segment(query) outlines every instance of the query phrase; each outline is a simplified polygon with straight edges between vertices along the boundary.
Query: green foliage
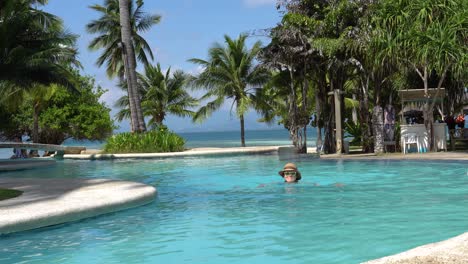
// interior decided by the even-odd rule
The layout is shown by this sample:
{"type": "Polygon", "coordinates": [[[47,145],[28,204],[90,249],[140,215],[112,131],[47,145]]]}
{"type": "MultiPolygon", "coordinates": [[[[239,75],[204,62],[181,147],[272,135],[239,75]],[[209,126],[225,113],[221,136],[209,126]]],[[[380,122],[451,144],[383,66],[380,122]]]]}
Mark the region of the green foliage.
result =
{"type": "Polygon", "coordinates": [[[301,14],[295,13],[287,13],[283,18],[283,22],[287,28],[289,26],[295,27],[304,28],[314,28],[320,25],[320,21],[319,21],[315,19],[301,14]]]}
{"type": "MultiPolygon", "coordinates": [[[[110,78],[118,76],[123,76],[124,72],[124,68],[123,55],[121,41],[119,0],[105,0],[103,5],[93,5],[89,7],[98,12],[101,16],[96,20],[92,21],[86,25],[88,33],[100,35],[93,39],[89,45],[89,50],[103,50],[101,55],[95,63],[99,66],[106,64],[106,70],[107,74],[110,78]]],[[[132,35],[134,43],[135,52],[137,59],[145,65],[149,64],[149,60],[153,60],[153,54],[150,46],[141,34],[149,30],[154,25],[159,23],[162,18],[158,15],[148,14],[143,11],[143,1],[137,1],[136,8],[133,0],[129,4],[130,21],[132,29],[132,35]]]]}
{"type": "MultiPolygon", "coordinates": [[[[115,127],[110,115],[110,109],[103,103],[98,100],[105,91],[100,86],[96,86],[94,80],[90,77],[79,76],[78,71],[73,71],[74,77],[78,80],[79,88],[77,92],[72,92],[60,86],[54,87],[55,92],[46,100],[42,101],[42,110],[39,116],[39,125],[40,129],[39,138],[39,143],[61,144],[64,140],[68,138],[96,140],[101,140],[109,136],[115,127]]],[[[25,96],[19,106],[15,109],[6,110],[8,111],[1,116],[0,130],[7,138],[13,135],[26,132],[30,134],[33,129],[33,108],[35,97],[25,96]]]]}
{"type": "Polygon", "coordinates": [[[166,127],[162,126],[157,129],[143,133],[123,133],[115,135],[109,138],[104,148],[104,153],[148,153],[171,152],[176,152],[183,151],[184,149],[185,140],[178,135],[170,131],[168,131],[166,127]]]}
{"type": "Polygon", "coordinates": [[[24,192],[22,191],[10,189],[4,189],[0,188],[0,201],[8,199],[14,198],[21,195],[24,192]]]}
{"type": "MultiPolygon", "coordinates": [[[[290,119],[288,115],[289,110],[290,90],[291,80],[289,70],[285,70],[283,71],[273,73],[268,83],[266,83],[262,89],[257,90],[255,97],[255,110],[263,117],[257,121],[273,124],[275,120],[279,124],[283,124],[287,129],[290,124],[290,119]]],[[[303,82],[298,78],[293,81],[297,96],[296,100],[296,104],[298,108],[296,116],[296,123],[305,126],[310,122],[310,117],[314,106],[312,102],[307,105],[307,109],[303,110],[303,100],[301,91],[303,82]]],[[[307,98],[311,98],[314,91],[313,83],[309,82],[309,86],[306,93],[307,98]]]]}
{"type": "Polygon", "coordinates": [[[352,145],[357,145],[361,144],[362,140],[362,127],[360,124],[360,123],[355,124],[354,122],[344,122],[345,126],[344,129],[347,135],[346,134],[345,138],[353,138],[351,142],[349,143],[352,145]]]}
{"type": "MultiPolygon", "coordinates": [[[[10,85],[15,85],[14,89],[23,88],[28,88],[34,83],[39,83],[47,85],[54,83],[58,83],[74,89],[76,85],[69,70],[68,66],[73,65],[80,66],[80,64],[76,59],[77,50],[74,47],[77,36],[69,33],[64,29],[62,21],[57,17],[38,8],[48,1],[21,0],[4,0],[0,5],[0,48],[0,82],[6,82],[10,85]]],[[[0,93],[8,86],[6,85],[0,85],[0,93]]]]}
{"type": "Polygon", "coordinates": [[[193,58],[188,61],[204,67],[204,71],[192,79],[192,85],[196,88],[202,88],[208,91],[201,99],[214,99],[205,106],[201,107],[194,116],[194,121],[202,121],[222,106],[225,98],[233,99],[236,110],[237,117],[242,117],[253,104],[252,97],[256,88],[259,88],[268,81],[270,74],[266,69],[255,65],[255,58],[260,51],[261,43],[257,41],[250,50],[246,46],[247,35],[240,35],[237,39],[233,39],[225,34],[225,47],[218,43],[208,50],[209,56],[208,60],[193,58]]]}
{"type": "Polygon", "coordinates": [[[259,89],[267,82],[270,77],[270,73],[267,69],[256,64],[256,58],[261,49],[261,44],[258,40],[250,49],[246,47],[246,43],[247,35],[241,34],[236,40],[224,35],[225,47],[218,43],[208,50],[209,55],[207,60],[194,58],[189,60],[191,62],[201,66],[205,69],[199,75],[193,78],[191,84],[196,88],[201,88],[207,91],[201,100],[212,100],[202,107],[194,114],[193,119],[196,122],[201,122],[222,106],[225,99],[231,99],[233,102],[232,107],[235,106],[236,114],[240,121],[241,125],[241,146],[245,146],[244,129],[244,116],[249,108],[255,106],[255,91],[259,89]]]}
{"type": "Polygon", "coordinates": [[[345,109],[348,111],[353,111],[351,110],[355,109],[359,108],[359,103],[358,101],[351,98],[345,97],[344,100],[345,105],[345,109]]]}
{"type": "Polygon", "coordinates": [[[428,67],[429,71],[436,70],[438,74],[443,74],[448,68],[466,77],[466,69],[468,48],[466,44],[468,19],[468,6],[467,1],[449,0],[416,0],[412,1],[382,1],[373,20],[377,26],[380,40],[379,46],[382,58],[389,57],[395,57],[403,63],[408,63],[418,70],[428,67]]]}
{"type": "MultiPolygon", "coordinates": [[[[170,68],[165,72],[163,72],[159,63],[156,65],[146,65],[144,74],[138,74],[140,89],[142,109],[145,117],[150,117],[147,124],[151,127],[162,126],[167,114],[171,114],[180,117],[193,117],[194,113],[191,109],[198,105],[198,101],[190,95],[185,87],[189,76],[179,70],[172,73],[170,68]]],[[[123,96],[116,102],[115,106],[122,109],[116,115],[118,121],[130,118],[130,114],[128,96],[123,96]]]]}
{"type": "Polygon", "coordinates": [[[48,129],[60,131],[65,138],[72,137],[76,139],[102,140],[111,134],[115,127],[110,117],[110,109],[103,103],[99,102],[99,99],[105,91],[99,86],[95,86],[94,79],[87,77],[80,77],[81,84],[79,93],[70,93],[63,89],[57,93],[49,107],[40,115],[40,125],[42,129],[43,141],[48,141],[46,132],[48,129]]]}

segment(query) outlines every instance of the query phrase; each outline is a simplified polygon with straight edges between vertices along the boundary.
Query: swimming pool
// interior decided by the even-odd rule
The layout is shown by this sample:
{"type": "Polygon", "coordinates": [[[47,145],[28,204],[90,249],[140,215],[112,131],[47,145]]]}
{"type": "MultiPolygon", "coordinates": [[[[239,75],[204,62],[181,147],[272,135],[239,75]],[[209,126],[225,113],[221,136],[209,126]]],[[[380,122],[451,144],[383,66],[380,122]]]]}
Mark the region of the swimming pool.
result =
{"type": "Polygon", "coordinates": [[[0,263],[357,263],[395,253],[420,245],[449,238],[468,230],[468,166],[460,162],[370,161],[336,161],[305,158],[296,160],[304,179],[298,184],[284,184],[277,172],[286,161],[275,155],[243,155],[237,156],[179,158],[175,159],[100,161],[61,161],[53,168],[3,173],[0,177],[71,177],[108,178],[138,181],[157,186],[159,198],[153,203],[142,207],[70,223],[19,233],[0,236],[0,263]],[[343,183],[342,188],[334,183],[343,183]]]}

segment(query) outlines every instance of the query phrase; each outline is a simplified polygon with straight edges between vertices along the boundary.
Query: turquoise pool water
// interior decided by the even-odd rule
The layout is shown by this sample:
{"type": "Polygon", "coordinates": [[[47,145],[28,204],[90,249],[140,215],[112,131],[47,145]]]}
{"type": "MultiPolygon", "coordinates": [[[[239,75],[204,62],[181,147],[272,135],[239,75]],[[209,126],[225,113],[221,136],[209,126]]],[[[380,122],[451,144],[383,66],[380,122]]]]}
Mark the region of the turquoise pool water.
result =
{"type": "Polygon", "coordinates": [[[0,177],[69,177],[110,178],[139,181],[156,186],[159,191],[157,201],[146,206],[75,222],[36,230],[0,236],[0,263],[256,263],[356,263],[403,251],[424,244],[445,239],[468,231],[468,165],[458,162],[362,161],[326,161],[307,158],[295,160],[304,176],[300,184],[284,184],[277,172],[286,161],[275,155],[246,155],[235,156],[149,160],[93,161],[63,161],[53,168],[0,174],[0,177]]]}

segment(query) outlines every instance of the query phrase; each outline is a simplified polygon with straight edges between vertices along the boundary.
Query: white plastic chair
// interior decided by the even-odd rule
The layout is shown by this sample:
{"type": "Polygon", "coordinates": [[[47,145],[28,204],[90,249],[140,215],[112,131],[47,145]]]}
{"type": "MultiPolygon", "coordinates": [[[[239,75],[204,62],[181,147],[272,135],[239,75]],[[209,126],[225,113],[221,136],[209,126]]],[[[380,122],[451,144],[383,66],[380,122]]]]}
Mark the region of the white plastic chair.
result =
{"type": "Polygon", "coordinates": [[[419,136],[415,133],[408,133],[404,136],[403,141],[403,151],[405,155],[408,151],[408,150],[412,144],[416,144],[416,146],[419,154],[420,151],[421,153],[421,149],[419,140],[419,136]]]}

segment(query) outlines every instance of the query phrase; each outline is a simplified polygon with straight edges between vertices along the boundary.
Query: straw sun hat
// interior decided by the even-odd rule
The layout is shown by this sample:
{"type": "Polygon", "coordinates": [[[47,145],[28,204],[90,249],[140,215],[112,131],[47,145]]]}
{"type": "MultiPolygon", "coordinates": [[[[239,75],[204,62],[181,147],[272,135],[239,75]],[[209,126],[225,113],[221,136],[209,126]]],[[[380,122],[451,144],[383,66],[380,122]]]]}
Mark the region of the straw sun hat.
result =
{"type": "Polygon", "coordinates": [[[282,176],[284,179],[284,172],[287,171],[296,171],[296,181],[299,181],[301,178],[301,173],[297,170],[297,166],[293,163],[287,163],[282,170],[278,172],[280,176],[282,176]]]}

